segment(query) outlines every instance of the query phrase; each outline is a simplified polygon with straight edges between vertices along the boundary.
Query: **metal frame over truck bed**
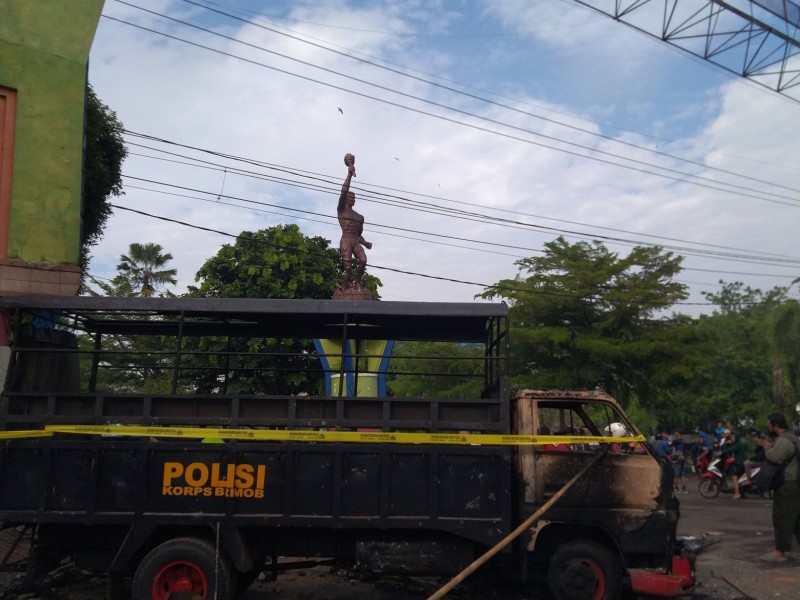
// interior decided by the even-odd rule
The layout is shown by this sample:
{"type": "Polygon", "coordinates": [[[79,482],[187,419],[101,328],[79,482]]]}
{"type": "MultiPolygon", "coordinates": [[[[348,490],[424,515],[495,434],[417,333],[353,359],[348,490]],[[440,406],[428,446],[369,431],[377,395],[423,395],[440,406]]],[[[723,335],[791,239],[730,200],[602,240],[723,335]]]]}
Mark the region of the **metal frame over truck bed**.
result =
{"type": "MultiPolygon", "coordinates": [[[[2,430],[28,432],[56,426],[147,426],[150,436],[56,434],[50,438],[11,439],[0,449],[0,515],[5,523],[38,523],[40,556],[75,555],[79,561],[126,574],[151,547],[182,530],[207,529],[218,535],[235,572],[250,573],[264,557],[279,554],[354,556],[359,542],[373,544],[361,559],[375,562],[379,552],[392,552],[398,543],[426,545],[445,562],[447,553],[458,547],[462,563],[471,556],[470,543],[491,544],[508,531],[511,521],[511,447],[404,443],[333,443],[269,440],[269,432],[350,431],[367,437],[378,432],[510,433],[509,393],[506,381],[508,326],[505,305],[215,299],[21,298],[0,300],[0,308],[14,312],[14,346],[0,412],[2,430]],[[355,342],[367,339],[446,341],[484,348],[476,368],[483,392],[479,397],[454,399],[297,396],[259,394],[186,393],[198,355],[227,361],[218,378],[226,378],[241,352],[187,351],[188,339],[212,338],[324,338],[355,342]],[[103,369],[139,368],[138,362],[158,362],[168,393],[120,392],[99,386],[103,369]],[[267,441],[239,439],[210,445],[196,438],[165,438],[157,428],[203,427],[248,429],[267,441]],[[140,336],[160,341],[147,355],[118,341],[140,336]],[[451,541],[446,550],[438,541],[447,538],[451,541]],[[78,345],[75,336],[92,339],[78,345]],[[380,550],[384,538],[392,543],[380,550]]],[[[346,363],[358,370],[360,361],[340,361],[343,376],[346,363]]]]}

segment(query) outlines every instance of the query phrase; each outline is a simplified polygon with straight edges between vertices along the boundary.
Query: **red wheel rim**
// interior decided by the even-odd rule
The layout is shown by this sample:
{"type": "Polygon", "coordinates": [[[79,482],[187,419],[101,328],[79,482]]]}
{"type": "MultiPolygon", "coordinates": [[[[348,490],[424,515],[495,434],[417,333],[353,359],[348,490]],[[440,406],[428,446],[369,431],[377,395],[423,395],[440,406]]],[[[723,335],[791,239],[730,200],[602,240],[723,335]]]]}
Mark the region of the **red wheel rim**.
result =
{"type": "Polygon", "coordinates": [[[594,595],[592,595],[591,600],[601,600],[604,596],[606,592],[606,580],[603,572],[597,564],[591,560],[585,560],[584,565],[589,568],[596,582],[596,589],[594,595]]]}
{"type": "Polygon", "coordinates": [[[152,600],[169,600],[171,594],[175,593],[188,592],[199,595],[205,599],[208,587],[206,578],[202,570],[194,563],[182,561],[175,561],[166,565],[158,572],[153,581],[152,590],[152,600]]]}
{"type": "Polygon", "coordinates": [[[602,600],[606,592],[606,581],[605,576],[602,570],[596,562],[588,558],[577,558],[572,560],[567,564],[562,572],[562,580],[565,590],[569,590],[570,595],[574,595],[576,597],[587,598],[587,600],[602,600]]]}

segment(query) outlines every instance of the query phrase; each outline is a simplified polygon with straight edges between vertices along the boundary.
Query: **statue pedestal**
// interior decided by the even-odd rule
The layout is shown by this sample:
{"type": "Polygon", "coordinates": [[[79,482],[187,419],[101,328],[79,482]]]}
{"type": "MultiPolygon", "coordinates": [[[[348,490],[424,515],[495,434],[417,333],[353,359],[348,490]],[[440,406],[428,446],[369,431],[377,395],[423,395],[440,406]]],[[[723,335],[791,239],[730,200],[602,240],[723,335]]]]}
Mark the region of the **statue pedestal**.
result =
{"type": "Polygon", "coordinates": [[[338,285],[333,295],[334,300],[360,301],[367,300],[374,300],[370,291],[366,288],[362,286],[352,286],[345,288],[338,285]]]}

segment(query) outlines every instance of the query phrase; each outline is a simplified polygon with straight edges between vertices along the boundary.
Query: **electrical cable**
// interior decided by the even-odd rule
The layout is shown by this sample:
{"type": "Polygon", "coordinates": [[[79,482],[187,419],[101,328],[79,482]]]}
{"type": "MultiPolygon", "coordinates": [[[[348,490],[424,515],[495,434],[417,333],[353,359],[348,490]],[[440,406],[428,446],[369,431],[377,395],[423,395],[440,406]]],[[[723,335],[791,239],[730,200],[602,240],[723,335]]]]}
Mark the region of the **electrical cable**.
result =
{"type": "MultiPolygon", "coordinates": [[[[800,193],[800,189],[793,188],[717,167],[701,162],[643,146],[594,131],[592,131],[527,111],[424,78],[340,51],[325,46],[302,38],[220,10],[206,6],[193,0],[181,0],[184,2],[265,30],[360,62],[381,69],[457,94],[462,95],[501,108],[538,119],[586,134],[660,156],[684,162],[710,170],[768,185],[773,186],[800,193]]],[[[261,47],[257,48],[268,51],[261,47]]]]}
{"type": "MultiPolygon", "coordinates": [[[[131,5],[130,6],[214,35],[318,69],[355,81],[431,105],[534,136],[542,137],[602,155],[629,162],[634,164],[623,164],[597,156],[586,155],[579,152],[546,144],[430,112],[364,93],[309,77],[201,44],[107,15],[101,15],[105,18],[130,26],[255,65],[263,67],[286,75],[405,110],[502,137],[582,158],[663,178],[674,180],[717,191],[798,208],[797,199],[769,192],[761,191],[645,162],[539,133],[452,107],[353,77],[253,45],[219,33],[152,11],[131,5]],[[635,166],[637,164],[664,171],[662,173],[635,166]],[[760,194],[782,198],[787,202],[754,194],[760,194]],[[704,180],[716,184],[712,186],[704,180]],[[735,189],[727,189],[719,185],[735,189]]],[[[128,3],[116,0],[124,5],[128,3]]]]}
{"type": "MultiPolygon", "coordinates": [[[[511,214],[581,226],[675,242],[687,243],[701,246],[741,252],[747,252],[797,261],[794,257],[721,245],[643,233],[622,229],[596,225],[501,208],[491,208],[497,212],[511,214]]],[[[179,143],[149,135],[126,130],[125,134],[213,155],[219,157],[246,163],[323,182],[330,185],[338,185],[331,176],[305,171],[301,169],[276,165],[254,159],[246,158],[179,143]]],[[[401,190],[373,184],[368,184],[376,188],[461,205],[486,209],[486,206],[462,200],[455,201],[445,198],[401,190]]],[[[131,145],[143,147],[169,155],[176,156],[216,167],[222,167],[222,163],[216,163],[139,144],[127,142],[131,145]]],[[[257,174],[253,171],[239,170],[245,176],[255,176],[280,183],[292,180],[257,174]]],[[[326,190],[320,186],[297,185],[305,189],[326,190]]],[[[361,192],[370,192],[365,188],[356,188],[361,192]]],[[[407,200],[416,206],[418,201],[407,200]]],[[[463,212],[460,208],[454,212],[463,212]]]]}
{"type": "MultiPolygon", "coordinates": [[[[580,232],[531,224],[520,221],[499,218],[479,213],[449,210],[444,212],[434,205],[434,210],[415,202],[409,206],[384,201],[380,198],[368,195],[366,199],[377,203],[395,205],[401,208],[412,208],[416,212],[426,212],[459,219],[487,223],[491,222],[502,226],[516,229],[520,228],[551,232],[569,236],[603,240],[628,245],[643,245],[654,246],[682,252],[689,255],[697,255],[711,257],[718,257],[723,260],[732,260],[762,264],[774,264],[785,263],[792,265],[800,263],[800,259],[788,258],[771,258],[762,256],[735,254],[710,250],[702,250],[672,245],[662,244],[580,232]]],[[[197,193],[206,194],[212,194],[204,190],[174,185],[148,179],[129,176],[130,178],[144,181],[155,184],[178,188],[197,193]]],[[[281,206],[238,197],[229,198],[243,202],[261,204],[284,210],[298,211],[298,209],[288,208],[281,206]]],[[[326,193],[338,193],[328,188],[315,188],[326,193]]],[[[435,235],[430,233],[413,230],[405,230],[416,234],[435,235]]],[[[301,185],[304,189],[309,189],[306,185],[301,185]]],[[[379,224],[376,226],[393,228],[379,224]]],[[[226,172],[238,172],[232,169],[226,172]]],[[[408,204],[411,200],[403,199],[408,204]]],[[[520,248],[527,251],[531,248],[520,248]]]]}
{"type": "MultiPolygon", "coordinates": [[[[588,300],[599,300],[591,295],[585,297],[572,294],[566,294],[533,289],[515,288],[509,286],[495,285],[421,273],[370,263],[370,268],[441,281],[481,287],[501,292],[526,293],[559,297],[576,298],[582,298],[588,300]]],[[[204,231],[210,232],[237,239],[246,237],[252,232],[244,232],[238,236],[227,232],[145,212],[137,209],[110,204],[111,207],[136,213],[147,217],[177,224],[204,231]]],[[[689,306],[708,306],[716,304],[709,302],[684,302],[680,301],[672,302],[665,306],[661,303],[652,301],[638,300],[602,299],[606,302],[643,305],[647,305],[656,308],[676,305],[689,306]]],[[[295,253],[298,250],[284,248],[266,243],[273,249],[295,253]]],[[[314,252],[303,251],[304,254],[311,254],[327,258],[329,256],[314,252]]],[[[743,275],[759,275],[751,273],[737,273],[743,275]]]]}
{"type": "MultiPolygon", "coordinates": [[[[539,231],[554,232],[570,236],[594,240],[598,239],[626,245],[638,245],[662,248],[678,251],[684,254],[731,261],[774,266],[778,263],[791,263],[786,266],[793,266],[800,261],[795,260],[771,259],[751,256],[733,255],[712,251],[705,251],[674,247],[645,242],[639,242],[606,236],[596,236],[519,222],[508,222],[499,224],[504,227],[515,229],[533,229],[539,231]]],[[[126,178],[185,191],[221,197],[246,203],[272,207],[296,213],[318,216],[325,216],[324,214],[304,209],[295,208],[236,196],[222,195],[200,189],[123,174],[126,178]]],[[[377,227],[433,236],[440,234],[381,224],[373,224],[377,227]]],[[[486,222],[473,216],[457,215],[449,215],[453,218],[475,222],[486,222]]],[[[422,209],[421,212],[431,212],[422,209]]]]}
{"type": "MultiPolygon", "coordinates": [[[[336,225],[329,222],[304,216],[292,215],[275,211],[270,211],[262,208],[246,207],[236,204],[219,200],[214,200],[148,188],[127,184],[126,188],[137,189],[170,196],[189,199],[264,213],[328,225],[336,225]]],[[[439,240],[433,240],[394,233],[389,233],[375,230],[374,235],[379,235],[462,249],[520,259],[526,255],[513,254],[443,242],[439,240]]],[[[481,244],[491,245],[501,247],[518,248],[510,245],[478,240],[473,240],[451,236],[435,234],[435,236],[481,244]]],[[[544,251],[539,249],[529,249],[529,252],[540,253],[544,251]]],[[[389,227],[377,225],[382,228],[389,227]]],[[[334,219],[331,215],[328,219],[334,219]]]]}
{"type": "MultiPolygon", "coordinates": [[[[529,257],[527,255],[515,254],[455,244],[438,240],[433,240],[409,236],[396,233],[390,233],[374,230],[373,235],[392,237],[402,239],[483,253],[520,259],[529,257]]],[[[231,206],[237,208],[245,208],[240,205],[217,200],[206,199],[193,196],[127,184],[126,188],[138,189],[144,191],[205,202],[217,205],[231,206]]],[[[332,225],[328,222],[304,216],[291,215],[259,208],[247,207],[248,210],[327,225],[332,225]]],[[[722,287],[721,283],[714,283],[683,280],[674,280],[678,283],[714,287],[722,287]]],[[[513,248],[518,248],[509,245],[477,240],[466,240],[478,243],[513,248]]],[[[539,249],[527,249],[531,252],[542,254],[546,251],[539,249]]],[[[682,267],[682,270],[693,270],[690,268],[682,267]]],[[[435,237],[442,237],[439,233],[435,237]]]]}
{"type": "MultiPolygon", "coordinates": [[[[403,69],[402,74],[410,72],[441,80],[459,86],[463,89],[469,89],[519,104],[533,107],[594,125],[600,125],[601,127],[652,139],[662,144],[676,144],[695,150],[709,151],[709,148],[688,144],[683,141],[677,141],[637,131],[629,130],[621,126],[588,119],[578,114],[558,110],[552,107],[545,106],[524,99],[514,98],[450,79],[441,75],[419,70],[404,64],[397,63],[381,57],[377,57],[336,43],[330,40],[316,37],[284,26],[285,30],[300,36],[302,42],[306,38],[328,45],[323,48],[337,47],[347,51],[342,55],[357,59],[357,54],[372,59],[365,64],[376,61],[403,69]]],[[[207,4],[224,7],[228,10],[251,16],[256,16],[245,22],[259,27],[258,21],[255,17],[263,17],[267,23],[275,27],[281,27],[270,20],[271,19],[307,23],[299,20],[235,8],[220,2],[214,2],[207,0],[207,4]]],[[[734,79],[733,74],[726,70],[719,68],[715,64],[702,60],[691,54],[687,54],[668,44],[666,48],[673,51],[682,58],[688,58],[693,60],[704,67],[710,67],[726,77],[734,79]]],[[[795,172],[800,171],[797,167],[790,166],[722,152],[716,150],[712,151],[719,155],[778,168],[795,172]]],[[[414,33],[408,34],[389,31],[379,33],[390,35],[413,37],[425,37],[425,35],[414,33]]],[[[572,29],[578,26],[599,22],[607,17],[604,13],[601,18],[581,24],[563,27],[572,29]]],[[[591,11],[585,5],[577,4],[568,0],[561,0],[577,8],[591,11]]],[[[336,29],[340,27],[321,23],[307,22],[316,25],[336,29]]],[[[553,119],[553,123],[558,123],[566,127],[571,127],[570,125],[553,119]]],[[[652,40],[652,36],[647,35],[648,39],[652,40]]],[[[644,147],[648,151],[653,149],[644,147]]],[[[685,160],[677,156],[678,160],[685,160]]],[[[378,67],[383,67],[379,63],[378,67]]]]}

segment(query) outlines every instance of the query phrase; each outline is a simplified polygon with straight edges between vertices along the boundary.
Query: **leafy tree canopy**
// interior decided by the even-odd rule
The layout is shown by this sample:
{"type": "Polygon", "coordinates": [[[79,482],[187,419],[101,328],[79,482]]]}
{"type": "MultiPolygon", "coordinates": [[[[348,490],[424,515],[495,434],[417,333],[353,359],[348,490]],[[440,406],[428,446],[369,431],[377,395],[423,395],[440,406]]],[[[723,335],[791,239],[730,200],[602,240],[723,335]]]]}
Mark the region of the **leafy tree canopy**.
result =
{"type": "MultiPolygon", "coordinates": [[[[275,226],[269,229],[241,233],[233,245],[225,244],[216,255],[205,262],[196,275],[199,286],[190,286],[189,296],[210,297],[331,299],[335,290],[337,282],[341,280],[341,261],[338,250],[331,247],[328,240],[319,236],[309,237],[303,235],[298,227],[292,224],[275,226]]],[[[378,300],[377,288],[382,284],[377,278],[366,274],[362,282],[378,300]]]]}
{"type": "Polygon", "coordinates": [[[123,141],[124,128],[117,118],[116,114],[98,99],[92,87],[88,85],[87,92],[83,170],[82,220],[79,263],[83,273],[87,273],[91,248],[102,239],[103,231],[107,221],[112,213],[109,197],[123,195],[121,172],[122,164],[128,153],[123,141]]]}
{"type": "Polygon", "coordinates": [[[687,297],[686,287],[672,279],[680,272],[681,258],[656,247],[635,247],[625,258],[612,253],[599,241],[570,244],[562,237],[545,244],[544,256],[517,260],[520,273],[512,280],[502,280],[479,295],[485,299],[503,298],[510,303],[513,382],[517,387],[593,389],[601,388],[624,402],[635,393],[645,407],[656,402],[659,388],[672,378],[684,378],[689,368],[681,364],[690,360],[681,342],[681,337],[690,336],[679,319],[655,319],[655,315],[687,297]]]}
{"type": "Polygon", "coordinates": [[[484,356],[482,348],[454,343],[414,342],[402,342],[397,344],[390,363],[387,384],[389,395],[407,397],[448,398],[479,398],[484,382],[482,377],[484,356]]]}
{"type": "MultiPolygon", "coordinates": [[[[224,245],[218,253],[203,264],[196,276],[199,286],[190,286],[188,296],[291,299],[331,299],[341,276],[341,262],[338,250],[330,247],[330,242],[325,238],[304,236],[296,225],[279,225],[269,229],[242,233],[233,245],[224,245]]],[[[322,394],[324,389],[324,376],[311,340],[237,339],[206,338],[197,342],[195,361],[197,365],[194,387],[201,392],[225,391],[229,393],[322,394]]],[[[378,298],[377,289],[381,284],[377,278],[365,275],[362,283],[378,298]]]]}
{"type": "Polygon", "coordinates": [[[740,282],[728,283],[721,281],[722,290],[715,293],[704,293],[705,297],[719,307],[712,314],[699,317],[699,325],[713,342],[715,351],[709,355],[708,363],[697,377],[705,398],[716,410],[720,419],[763,419],[765,415],[776,409],[784,413],[790,421],[794,418],[794,407],[800,399],[800,303],[788,297],[788,287],[777,287],[765,292],[745,285],[740,282]]]}

